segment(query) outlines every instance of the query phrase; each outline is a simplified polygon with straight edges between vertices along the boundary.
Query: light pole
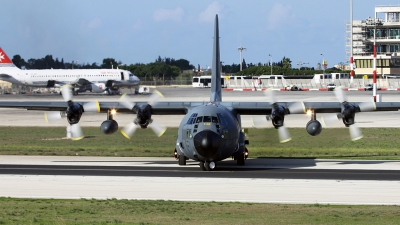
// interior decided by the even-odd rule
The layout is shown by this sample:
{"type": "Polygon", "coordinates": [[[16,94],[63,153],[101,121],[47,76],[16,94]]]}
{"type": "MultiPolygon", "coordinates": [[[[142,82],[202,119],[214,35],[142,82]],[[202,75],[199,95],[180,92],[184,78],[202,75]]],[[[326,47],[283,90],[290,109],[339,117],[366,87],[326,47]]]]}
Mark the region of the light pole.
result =
{"type": "Polygon", "coordinates": [[[72,69],[74,69],[74,63],[77,63],[79,61],[77,60],[73,60],[72,63],[72,69]]]}
{"type": "Polygon", "coordinates": [[[382,21],[378,18],[377,19],[375,14],[375,18],[368,18],[366,21],[367,25],[373,26],[374,27],[373,44],[373,99],[375,103],[376,101],[376,93],[377,89],[376,80],[376,69],[377,65],[376,52],[376,31],[377,25],[382,25],[382,21]]]}
{"type": "Polygon", "coordinates": [[[269,53],[270,59],[271,72],[271,76],[273,72],[272,61],[272,55],[270,54],[269,53]]]}
{"type": "Polygon", "coordinates": [[[323,74],[325,74],[325,65],[324,60],[325,62],[324,57],[324,55],[322,53],[320,54],[322,57],[322,65],[321,63],[323,70],[323,74]]]}
{"type": "Polygon", "coordinates": [[[351,53],[350,60],[350,74],[351,78],[350,82],[352,86],[353,85],[354,71],[354,67],[353,50],[353,4],[352,0],[350,0],[350,55],[351,53]]]}
{"type": "Polygon", "coordinates": [[[248,49],[243,47],[239,47],[237,48],[240,53],[240,71],[242,71],[242,51],[248,49]]]}
{"type": "Polygon", "coordinates": [[[310,64],[307,62],[308,63],[303,63],[299,60],[297,64],[298,66],[299,71],[303,65],[310,64]]]}

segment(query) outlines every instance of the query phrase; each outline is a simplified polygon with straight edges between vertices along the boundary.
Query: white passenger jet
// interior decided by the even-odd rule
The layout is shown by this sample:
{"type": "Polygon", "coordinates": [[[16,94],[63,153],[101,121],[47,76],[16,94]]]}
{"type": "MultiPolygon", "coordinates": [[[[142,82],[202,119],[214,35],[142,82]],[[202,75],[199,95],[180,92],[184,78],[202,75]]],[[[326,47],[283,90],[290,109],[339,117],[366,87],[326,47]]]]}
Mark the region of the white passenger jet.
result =
{"type": "Polygon", "coordinates": [[[22,70],[15,66],[0,46],[0,80],[6,81],[14,84],[35,87],[43,87],[47,88],[60,87],[69,83],[74,89],[74,94],[78,94],[78,92],[84,92],[89,91],[95,93],[105,93],[112,94],[119,93],[119,88],[124,87],[135,87],[136,94],[139,88],[140,79],[129,71],[120,69],[58,69],[26,70],[22,70]]]}

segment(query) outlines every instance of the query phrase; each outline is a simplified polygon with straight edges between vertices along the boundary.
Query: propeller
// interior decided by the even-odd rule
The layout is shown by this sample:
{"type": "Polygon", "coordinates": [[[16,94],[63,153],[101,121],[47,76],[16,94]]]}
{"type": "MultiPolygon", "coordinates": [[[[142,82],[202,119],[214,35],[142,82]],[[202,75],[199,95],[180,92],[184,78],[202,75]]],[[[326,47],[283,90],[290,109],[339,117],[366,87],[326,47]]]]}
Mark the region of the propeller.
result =
{"type": "Polygon", "coordinates": [[[63,99],[67,102],[68,106],[66,110],[61,112],[55,111],[45,112],[45,119],[47,123],[51,123],[66,117],[68,122],[70,125],[70,129],[68,129],[71,134],[71,140],[80,140],[84,138],[82,130],[78,123],[80,119],[83,112],[100,112],[100,106],[98,101],[93,102],[89,102],[82,104],[78,103],[74,103],[72,99],[72,85],[66,85],[61,88],[61,92],[63,99]]]}
{"type": "Polygon", "coordinates": [[[133,111],[136,111],[137,115],[136,119],[121,130],[122,135],[129,139],[133,136],[138,127],[145,128],[149,126],[158,137],[162,136],[166,130],[164,126],[156,122],[151,119],[152,113],[152,107],[157,104],[158,101],[164,97],[160,92],[156,90],[151,96],[147,103],[138,105],[133,102],[126,94],[122,95],[120,99],[120,103],[126,108],[133,111]]]}
{"type": "Polygon", "coordinates": [[[362,102],[357,105],[352,103],[347,102],[347,97],[342,87],[336,87],[335,90],[335,95],[339,102],[341,102],[341,112],[337,114],[329,115],[321,118],[323,126],[328,127],[333,126],[341,118],[343,122],[349,129],[351,141],[355,141],[361,139],[363,136],[361,131],[355,123],[355,112],[364,112],[376,110],[376,104],[373,102],[362,102]]]}
{"type": "Polygon", "coordinates": [[[272,124],[278,131],[279,139],[282,144],[291,140],[292,139],[288,130],[284,125],[284,119],[285,115],[290,113],[294,114],[305,113],[305,105],[301,102],[295,102],[288,104],[284,105],[280,104],[276,101],[274,96],[273,91],[269,90],[264,91],[265,95],[269,98],[269,102],[272,108],[271,114],[266,116],[266,117],[254,119],[252,118],[253,127],[259,127],[266,126],[263,124],[268,124],[266,120],[271,120],[272,124]]]}

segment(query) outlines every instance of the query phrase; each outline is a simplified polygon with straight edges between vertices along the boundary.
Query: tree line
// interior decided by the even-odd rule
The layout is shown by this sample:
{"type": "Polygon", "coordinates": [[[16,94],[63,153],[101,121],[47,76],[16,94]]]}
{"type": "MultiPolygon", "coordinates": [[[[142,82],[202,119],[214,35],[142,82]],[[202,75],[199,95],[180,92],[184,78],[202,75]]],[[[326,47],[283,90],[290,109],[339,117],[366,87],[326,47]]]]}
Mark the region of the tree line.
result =
{"type": "MultiPolygon", "coordinates": [[[[139,77],[146,80],[165,79],[174,79],[184,71],[196,71],[196,69],[187,59],[177,59],[158,56],[153,62],[145,64],[141,63],[132,64],[128,65],[116,60],[113,58],[104,58],[101,64],[92,63],[64,62],[62,57],[60,61],[57,57],[54,59],[52,55],[47,55],[43,58],[35,59],[32,58],[26,61],[19,55],[13,55],[12,62],[19,68],[24,69],[95,69],[118,68],[127,70],[139,77]]],[[[315,70],[314,67],[302,67],[298,69],[292,67],[292,61],[288,58],[284,57],[279,62],[270,62],[265,64],[259,63],[258,64],[248,63],[243,58],[242,65],[242,71],[240,71],[240,64],[225,65],[221,61],[222,67],[221,65],[222,72],[226,74],[247,75],[254,75],[271,74],[271,66],[272,68],[272,74],[293,75],[311,75],[324,72],[321,70],[315,70]]],[[[339,71],[335,68],[330,68],[324,71],[327,73],[339,71]]],[[[200,65],[198,65],[197,71],[200,71],[200,65]]]]}

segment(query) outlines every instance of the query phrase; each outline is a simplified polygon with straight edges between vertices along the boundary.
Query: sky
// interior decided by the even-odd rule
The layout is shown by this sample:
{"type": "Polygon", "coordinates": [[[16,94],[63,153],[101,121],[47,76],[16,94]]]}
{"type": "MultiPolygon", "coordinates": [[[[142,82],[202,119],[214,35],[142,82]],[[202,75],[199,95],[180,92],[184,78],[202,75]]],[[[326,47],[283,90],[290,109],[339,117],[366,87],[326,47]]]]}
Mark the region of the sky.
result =
{"type": "MultiPolygon", "coordinates": [[[[293,67],[304,66],[316,67],[323,59],[327,60],[329,68],[338,63],[346,63],[346,25],[350,20],[350,0],[221,0],[217,1],[211,0],[117,0],[113,1],[103,0],[0,0],[1,11],[0,18],[0,45],[10,58],[17,54],[26,60],[33,58],[42,58],[49,54],[67,63],[77,59],[79,64],[96,62],[101,65],[103,58],[113,58],[125,64],[146,63],[154,62],[159,56],[177,59],[185,59],[195,66],[199,65],[204,68],[211,65],[214,20],[215,14],[219,14],[221,60],[224,65],[239,64],[240,58],[238,47],[248,48],[241,53],[246,63],[259,63],[278,62],[284,57],[291,59],[293,67]]],[[[353,20],[363,20],[374,15],[374,7],[379,5],[390,6],[400,6],[399,0],[353,0],[353,20]]]]}

